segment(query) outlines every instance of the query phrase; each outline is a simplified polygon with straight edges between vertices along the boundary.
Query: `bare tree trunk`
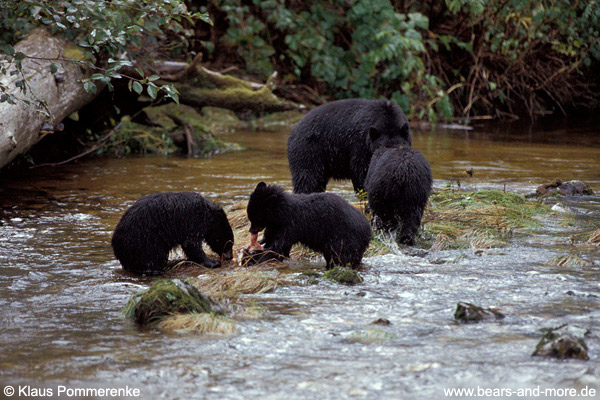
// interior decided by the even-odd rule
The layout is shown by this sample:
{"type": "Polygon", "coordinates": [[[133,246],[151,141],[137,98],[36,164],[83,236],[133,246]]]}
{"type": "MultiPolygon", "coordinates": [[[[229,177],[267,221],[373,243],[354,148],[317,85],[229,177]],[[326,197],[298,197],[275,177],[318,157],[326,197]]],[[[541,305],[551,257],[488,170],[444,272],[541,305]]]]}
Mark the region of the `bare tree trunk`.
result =
{"type": "Polygon", "coordinates": [[[0,168],[4,167],[20,154],[27,151],[43,137],[40,132],[45,121],[54,127],[71,113],[79,109],[96,96],[85,91],[80,81],[84,76],[75,63],[59,61],[55,59],[81,59],[83,54],[79,48],[61,39],[53,37],[44,29],[38,28],[33,31],[24,39],[15,46],[15,51],[24,53],[27,57],[22,61],[24,77],[20,74],[0,76],[0,82],[8,89],[8,93],[17,97],[32,101],[29,106],[20,102],[16,104],[0,103],[0,168]],[[28,86],[26,95],[16,87],[15,83],[25,77],[28,86]],[[61,65],[56,75],[51,74],[50,67],[52,63],[61,65]],[[46,105],[46,113],[40,102],[46,105]]]}

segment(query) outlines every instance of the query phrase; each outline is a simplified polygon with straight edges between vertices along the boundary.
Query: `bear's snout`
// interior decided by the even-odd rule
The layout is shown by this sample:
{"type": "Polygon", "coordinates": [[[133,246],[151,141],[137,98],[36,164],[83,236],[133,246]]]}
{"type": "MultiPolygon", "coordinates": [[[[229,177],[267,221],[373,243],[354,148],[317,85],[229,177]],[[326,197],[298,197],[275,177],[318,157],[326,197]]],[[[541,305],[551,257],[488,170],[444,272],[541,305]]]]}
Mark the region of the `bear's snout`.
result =
{"type": "Polygon", "coordinates": [[[233,252],[232,248],[229,248],[228,250],[222,253],[221,258],[228,261],[232,259],[233,259],[233,252]]]}
{"type": "Polygon", "coordinates": [[[257,226],[255,225],[251,225],[249,232],[252,234],[257,234],[261,232],[264,228],[264,227],[257,226]]]}

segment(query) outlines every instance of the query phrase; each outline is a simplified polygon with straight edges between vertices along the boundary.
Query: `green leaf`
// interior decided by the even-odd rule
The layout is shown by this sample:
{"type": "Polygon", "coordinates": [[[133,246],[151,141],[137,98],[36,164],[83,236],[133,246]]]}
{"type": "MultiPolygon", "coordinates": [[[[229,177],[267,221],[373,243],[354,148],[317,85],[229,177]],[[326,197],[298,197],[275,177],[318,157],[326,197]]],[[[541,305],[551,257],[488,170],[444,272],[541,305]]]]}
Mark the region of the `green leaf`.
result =
{"type": "Polygon", "coordinates": [[[50,63],[50,70],[51,74],[55,74],[56,73],[58,69],[56,64],[52,63],[51,65],[50,63]]]}
{"type": "Polygon", "coordinates": [[[143,90],[143,86],[137,81],[133,81],[132,87],[135,92],[139,94],[141,94],[143,90]]]}
{"type": "Polygon", "coordinates": [[[83,82],[83,86],[85,91],[87,92],[91,92],[91,88],[93,85],[93,83],[91,81],[87,80],[83,82]]]}
{"type": "Polygon", "coordinates": [[[15,51],[13,47],[14,46],[9,45],[5,45],[3,48],[3,50],[7,55],[12,56],[14,55],[15,51]]]}
{"type": "Polygon", "coordinates": [[[157,91],[156,87],[152,86],[149,85],[147,88],[147,92],[149,96],[153,99],[155,99],[157,95],[157,91]]]}

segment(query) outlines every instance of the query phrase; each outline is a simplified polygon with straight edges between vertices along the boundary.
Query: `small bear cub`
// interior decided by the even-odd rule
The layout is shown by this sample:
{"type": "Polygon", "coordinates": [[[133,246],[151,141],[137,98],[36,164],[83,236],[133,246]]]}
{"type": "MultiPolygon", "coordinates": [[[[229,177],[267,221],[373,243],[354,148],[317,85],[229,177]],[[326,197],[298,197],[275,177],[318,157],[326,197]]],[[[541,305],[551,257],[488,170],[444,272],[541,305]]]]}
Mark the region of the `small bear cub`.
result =
{"type": "Polygon", "coordinates": [[[287,193],[281,187],[260,182],[250,197],[247,209],[248,217],[251,223],[250,232],[254,239],[260,231],[265,230],[263,243],[264,251],[251,254],[249,263],[253,264],[273,259],[281,260],[289,257],[292,246],[297,243],[301,243],[314,251],[322,253],[329,269],[336,265],[358,268],[371,239],[371,230],[369,222],[361,212],[337,195],[330,193],[296,194],[287,193]]]}
{"type": "Polygon", "coordinates": [[[180,245],[189,260],[209,268],[219,267],[221,263],[217,260],[210,260],[202,249],[202,242],[206,241],[209,247],[224,260],[231,260],[233,256],[232,248],[234,240],[233,233],[224,210],[219,206],[203,198],[200,194],[193,192],[166,192],[146,195],[136,201],[124,214],[115,229],[111,242],[115,255],[125,270],[144,275],[158,275],[165,271],[169,253],[175,246],[180,245]]]}

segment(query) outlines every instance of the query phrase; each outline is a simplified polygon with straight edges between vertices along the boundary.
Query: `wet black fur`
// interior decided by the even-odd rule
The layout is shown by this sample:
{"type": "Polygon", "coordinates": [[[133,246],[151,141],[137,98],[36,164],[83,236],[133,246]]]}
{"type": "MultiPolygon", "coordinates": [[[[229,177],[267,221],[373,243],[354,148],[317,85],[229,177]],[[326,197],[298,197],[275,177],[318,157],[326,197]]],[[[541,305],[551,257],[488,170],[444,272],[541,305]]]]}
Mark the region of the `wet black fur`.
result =
{"type": "Polygon", "coordinates": [[[383,100],[345,99],[322,105],[312,110],[303,117],[293,129],[288,139],[288,159],[295,193],[311,193],[325,191],[329,179],[351,179],[356,192],[362,189],[373,151],[382,145],[410,147],[412,140],[407,119],[401,110],[394,102],[383,100]]]}
{"type": "Polygon", "coordinates": [[[202,242],[205,240],[212,250],[223,258],[232,259],[233,233],[225,213],[221,207],[203,198],[200,194],[192,192],[167,192],[147,195],[139,199],[126,211],[115,229],[112,239],[112,245],[115,255],[125,270],[146,275],[155,275],[164,272],[169,253],[175,246],[180,245],[189,260],[210,268],[221,266],[220,262],[211,260],[207,257],[202,248],[202,242]]]}
{"type": "Polygon", "coordinates": [[[375,215],[378,228],[388,231],[396,232],[396,240],[402,244],[413,245],[432,187],[432,174],[429,164],[419,151],[408,148],[388,148],[382,147],[374,152],[365,182],[365,188],[367,192],[370,210],[375,215]]]}
{"type": "Polygon", "coordinates": [[[292,246],[297,243],[301,243],[315,251],[322,253],[329,267],[336,265],[358,267],[371,238],[370,224],[363,214],[339,196],[330,193],[296,194],[286,193],[281,187],[260,182],[250,197],[247,212],[251,223],[250,232],[257,233],[265,229],[264,238],[265,253],[260,258],[261,262],[273,258],[280,260],[289,257],[292,246]]]}

